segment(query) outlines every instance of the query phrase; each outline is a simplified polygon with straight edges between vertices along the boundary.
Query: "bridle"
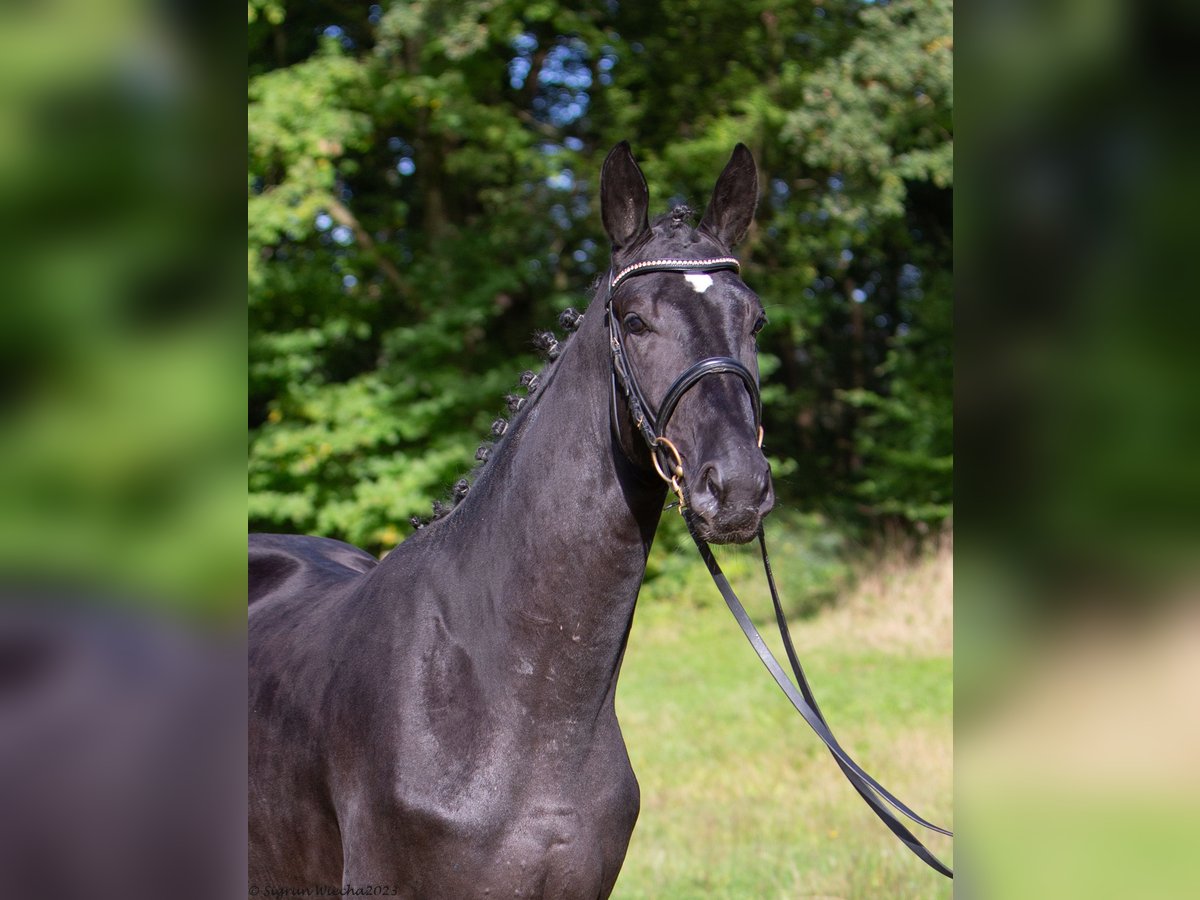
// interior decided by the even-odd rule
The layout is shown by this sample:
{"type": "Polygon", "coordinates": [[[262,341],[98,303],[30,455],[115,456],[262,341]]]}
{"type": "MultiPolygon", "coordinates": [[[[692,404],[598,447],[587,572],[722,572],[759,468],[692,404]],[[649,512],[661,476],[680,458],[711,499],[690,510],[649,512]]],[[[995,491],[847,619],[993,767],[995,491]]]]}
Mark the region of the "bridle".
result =
{"type": "Polygon", "coordinates": [[[612,357],[612,396],[611,413],[614,432],[619,437],[618,388],[623,393],[634,425],[649,449],[656,473],[671,486],[678,498],[680,513],[684,513],[686,506],[682,484],[684,473],[678,448],[665,435],[666,426],[684,394],[705,376],[733,373],[741,380],[750,397],[760,447],[763,439],[761,420],[761,397],[757,379],[741,362],[731,357],[714,356],[703,359],[686,369],[669,387],[657,412],[653,412],[642,391],[623,344],[621,327],[613,305],[614,293],[619,285],[630,278],[651,273],[667,272],[691,274],[729,270],[740,271],[740,263],[734,257],[714,257],[692,260],[666,258],[645,260],[627,265],[610,275],[605,305],[612,357]]]}
{"type": "Polygon", "coordinates": [[[760,387],[756,378],[742,363],[730,357],[707,357],[687,368],[669,387],[656,413],[652,411],[640,387],[622,341],[621,327],[613,305],[615,289],[628,278],[655,272],[700,273],[741,269],[734,257],[713,257],[693,260],[662,258],[631,263],[610,274],[605,305],[612,358],[612,426],[616,440],[620,442],[618,389],[623,393],[632,421],[648,447],[656,473],[667,482],[678,497],[680,511],[714,581],[752,647],[788,699],[830,751],[846,778],[893,834],[930,867],[952,879],[953,871],[934,856],[889,809],[888,805],[924,827],[950,837],[952,833],[920,817],[859,766],[840,745],[821,712],[796,653],[774,579],[761,523],[757,534],[778,628],[795,681],[794,685],[764,641],[719,566],[707,542],[700,537],[687,510],[682,482],[686,478],[679,451],[663,433],[683,394],[708,375],[733,374],[741,380],[750,396],[760,448],[763,440],[760,387]]]}

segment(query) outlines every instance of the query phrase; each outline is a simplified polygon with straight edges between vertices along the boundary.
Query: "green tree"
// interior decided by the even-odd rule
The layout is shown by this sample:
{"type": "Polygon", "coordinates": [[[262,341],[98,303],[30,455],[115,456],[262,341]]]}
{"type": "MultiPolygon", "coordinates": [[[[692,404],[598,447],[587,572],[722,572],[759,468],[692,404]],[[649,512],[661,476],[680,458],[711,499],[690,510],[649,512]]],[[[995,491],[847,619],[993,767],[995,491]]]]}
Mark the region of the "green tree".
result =
{"type": "Polygon", "coordinates": [[[330,534],[380,552],[406,534],[408,516],[424,513],[466,470],[520,370],[538,365],[530,337],[569,305],[581,306],[608,258],[597,209],[597,172],[605,151],[620,138],[632,140],[659,208],[682,200],[700,208],[734,142],[749,143],[763,172],[759,222],[739,252],[772,320],[761,344],[769,447],[783,501],[860,517],[936,521],[950,510],[949,322],[951,23],[949,2],[734,4],[703,0],[600,4],[490,1],[299,5],[253,0],[250,6],[250,508],[252,528],[330,534]]]}

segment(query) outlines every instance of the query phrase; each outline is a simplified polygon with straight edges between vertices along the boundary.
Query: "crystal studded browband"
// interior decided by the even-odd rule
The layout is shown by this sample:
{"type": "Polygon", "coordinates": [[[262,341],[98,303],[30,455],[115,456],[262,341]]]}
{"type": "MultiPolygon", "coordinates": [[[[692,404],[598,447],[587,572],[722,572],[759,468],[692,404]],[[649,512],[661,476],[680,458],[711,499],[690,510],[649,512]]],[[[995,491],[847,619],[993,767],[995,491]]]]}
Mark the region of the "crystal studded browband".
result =
{"type": "Polygon", "coordinates": [[[681,269],[715,270],[726,269],[740,271],[740,266],[738,260],[732,257],[720,257],[696,260],[672,259],[668,258],[645,260],[631,264],[621,269],[614,275],[610,284],[610,293],[627,277],[637,274],[645,270],[653,271],[661,268],[668,271],[677,271],[681,269]]]}

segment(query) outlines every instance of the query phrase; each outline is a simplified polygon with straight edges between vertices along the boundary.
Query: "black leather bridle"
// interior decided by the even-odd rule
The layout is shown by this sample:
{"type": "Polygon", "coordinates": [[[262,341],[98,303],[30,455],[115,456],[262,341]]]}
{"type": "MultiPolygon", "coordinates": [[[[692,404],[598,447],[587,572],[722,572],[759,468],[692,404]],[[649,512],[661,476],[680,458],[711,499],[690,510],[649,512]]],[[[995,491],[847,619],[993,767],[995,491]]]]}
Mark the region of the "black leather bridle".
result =
{"type": "Polygon", "coordinates": [[[843,774],[877,816],[901,842],[930,867],[952,879],[953,871],[934,856],[888,808],[888,804],[919,825],[950,837],[952,833],[920,817],[859,766],[840,745],[821,712],[796,653],[777,590],[761,524],[757,534],[779,631],[796,684],[791,681],[764,641],[719,566],[707,542],[698,536],[692,516],[687,513],[682,484],[685,474],[679,452],[663,432],[683,395],[706,375],[733,374],[739,377],[750,395],[760,447],[763,439],[760,389],[756,378],[742,363],[730,357],[710,357],[697,362],[683,372],[668,389],[657,412],[652,411],[641,390],[623,344],[620,324],[613,303],[615,289],[628,278],[653,272],[704,273],[726,270],[740,271],[739,262],[730,256],[700,259],[652,259],[629,264],[610,275],[605,306],[612,357],[612,427],[619,443],[618,389],[623,393],[633,423],[649,448],[656,472],[674,489],[690,533],[719,591],[760,659],[788,699],[830,751],[843,774]]]}
{"type": "Polygon", "coordinates": [[[682,513],[686,505],[681,484],[684,473],[678,451],[665,434],[666,427],[684,393],[708,375],[734,374],[741,380],[749,394],[761,446],[761,398],[757,379],[741,362],[731,357],[708,357],[690,366],[669,387],[656,413],[652,410],[641,389],[624,347],[619,319],[613,307],[614,293],[619,285],[630,278],[655,272],[704,273],[727,270],[740,271],[740,265],[734,257],[716,257],[692,260],[665,258],[646,260],[628,265],[612,274],[609,280],[605,306],[613,364],[612,383],[612,425],[619,439],[618,388],[623,393],[634,425],[648,446],[657,472],[676,491],[682,513]]]}

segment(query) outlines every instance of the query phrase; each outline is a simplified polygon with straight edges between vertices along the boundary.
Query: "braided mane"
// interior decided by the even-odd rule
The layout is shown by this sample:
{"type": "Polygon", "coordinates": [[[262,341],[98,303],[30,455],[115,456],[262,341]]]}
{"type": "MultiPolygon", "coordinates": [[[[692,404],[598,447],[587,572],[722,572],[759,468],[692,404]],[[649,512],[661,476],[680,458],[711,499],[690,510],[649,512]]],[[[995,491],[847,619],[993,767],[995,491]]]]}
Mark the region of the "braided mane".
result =
{"type": "MultiPolygon", "coordinates": [[[[582,323],[583,314],[570,306],[559,314],[558,323],[566,334],[561,343],[553,331],[539,331],[534,334],[533,343],[545,358],[545,364],[538,373],[528,369],[520,374],[518,381],[518,389],[523,389],[527,396],[514,393],[506,394],[505,401],[509,415],[514,417],[525,407],[544,381],[544,374],[559,358],[566,343],[582,323]]],[[[477,464],[466,477],[458,479],[452,487],[448,499],[432,501],[432,517],[426,518],[414,515],[409,520],[414,529],[421,529],[447,516],[468,494],[472,483],[489,460],[496,443],[507,433],[510,423],[509,418],[499,417],[491,425],[491,440],[486,440],[476,449],[475,457],[477,464]]]]}
{"type": "MultiPolygon", "coordinates": [[[[546,361],[539,373],[528,369],[519,376],[518,389],[526,391],[526,396],[511,392],[504,397],[509,417],[514,417],[525,407],[544,381],[544,375],[560,356],[565,344],[581,324],[584,315],[573,308],[567,308],[559,314],[558,325],[566,334],[561,342],[553,331],[537,331],[533,337],[533,344],[546,361]]],[[[469,474],[455,482],[446,498],[432,502],[432,517],[426,518],[414,515],[409,520],[414,529],[421,529],[447,516],[467,495],[472,483],[489,460],[495,446],[506,434],[510,425],[510,418],[499,417],[491,424],[491,439],[481,443],[475,454],[476,465],[469,474]]],[[[655,218],[651,224],[651,229],[656,231],[690,229],[696,212],[687,204],[678,204],[669,211],[655,218]]],[[[598,275],[593,279],[591,293],[595,294],[604,275],[598,275]]]]}

